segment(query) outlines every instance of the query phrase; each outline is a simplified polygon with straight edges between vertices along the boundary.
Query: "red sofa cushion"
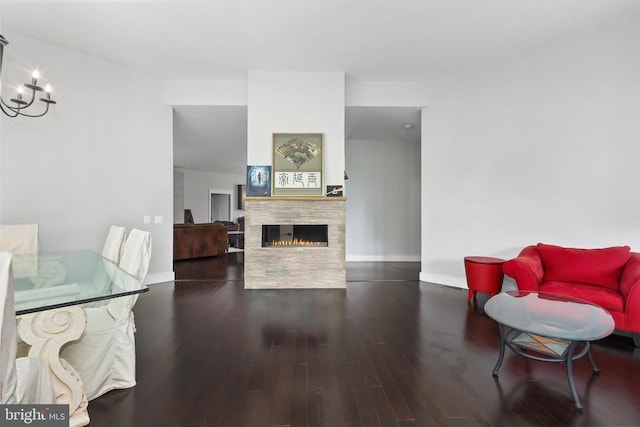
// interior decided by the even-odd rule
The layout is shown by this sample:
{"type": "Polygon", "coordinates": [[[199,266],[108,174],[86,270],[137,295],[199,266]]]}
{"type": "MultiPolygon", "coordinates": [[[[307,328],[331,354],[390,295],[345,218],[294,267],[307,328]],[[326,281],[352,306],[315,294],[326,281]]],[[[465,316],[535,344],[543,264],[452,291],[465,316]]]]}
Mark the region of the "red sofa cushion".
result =
{"type": "Polygon", "coordinates": [[[630,257],[630,246],[623,246],[595,249],[587,249],[567,248],[539,243],[537,247],[541,257],[544,268],[544,281],[552,281],[571,282],[602,286],[613,289],[618,290],[621,273],[624,266],[630,257]]]}
{"type": "Polygon", "coordinates": [[[624,312],[624,296],[618,291],[600,286],[596,286],[556,281],[550,281],[544,282],[539,286],[539,291],[567,296],[584,300],[590,302],[610,311],[624,312]]]}

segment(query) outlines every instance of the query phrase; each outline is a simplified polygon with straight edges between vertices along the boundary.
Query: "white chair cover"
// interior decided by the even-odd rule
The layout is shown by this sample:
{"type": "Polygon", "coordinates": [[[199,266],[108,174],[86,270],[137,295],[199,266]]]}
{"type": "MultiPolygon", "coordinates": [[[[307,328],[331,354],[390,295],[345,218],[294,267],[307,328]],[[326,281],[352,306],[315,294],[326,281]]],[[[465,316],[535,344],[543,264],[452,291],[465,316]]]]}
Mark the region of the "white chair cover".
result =
{"type": "MultiPolygon", "coordinates": [[[[149,232],[133,229],[130,233],[123,248],[122,255],[119,265],[121,269],[133,276],[142,284],[143,284],[148,272],[151,255],[151,236],[149,232]]],[[[129,315],[133,316],[132,309],[139,296],[135,295],[133,296],[120,298],[112,300],[108,305],[109,312],[116,318],[122,318],[129,315]]]]}
{"type": "Polygon", "coordinates": [[[133,229],[126,240],[119,265],[124,271],[137,278],[140,282],[144,282],[148,272],[151,254],[151,236],[149,232],[133,229]]]}
{"type": "Polygon", "coordinates": [[[20,224],[16,225],[0,225],[0,251],[9,252],[17,254],[33,254],[38,253],[38,224],[20,224]]]}
{"type": "Polygon", "coordinates": [[[11,271],[11,253],[0,252],[0,399],[0,403],[5,404],[19,403],[24,404],[51,404],[56,402],[48,368],[42,359],[35,357],[23,357],[16,359],[17,335],[13,296],[13,287],[11,271]]]}
{"type": "MultiPolygon", "coordinates": [[[[135,324],[132,310],[138,295],[110,299],[106,306],[85,308],[87,316],[87,324],[85,332],[79,340],[68,344],[63,348],[61,354],[78,372],[83,382],[88,399],[92,400],[111,390],[127,388],[135,386],[135,324]]],[[[133,229],[125,242],[119,267],[136,277],[142,286],[148,271],[151,254],[151,236],[149,232],[133,229]]]]}
{"type": "Polygon", "coordinates": [[[16,225],[0,225],[0,251],[9,252],[16,254],[33,254],[32,258],[28,256],[22,257],[20,265],[14,266],[14,273],[16,277],[38,276],[38,269],[37,260],[35,254],[37,254],[39,249],[38,228],[38,224],[18,224],[16,225]]]}
{"type": "Polygon", "coordinates": [[[104,245],[102,252],[102,256],[116,264],[120,262],[121,253],[123,249],[123,243],[125,242],[126,234],[126,229],[123,227],[113,225],[115,226],[111,226],[104,245]]]}

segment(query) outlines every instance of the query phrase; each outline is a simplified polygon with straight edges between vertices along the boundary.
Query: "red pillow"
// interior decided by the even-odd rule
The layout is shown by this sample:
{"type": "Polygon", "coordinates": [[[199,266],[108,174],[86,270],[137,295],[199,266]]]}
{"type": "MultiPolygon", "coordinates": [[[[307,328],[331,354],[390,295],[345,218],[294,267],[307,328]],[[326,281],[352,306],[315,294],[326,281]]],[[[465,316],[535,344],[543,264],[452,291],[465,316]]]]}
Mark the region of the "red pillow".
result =
{"type": "Polygon", "coordinates": [[[544,281],[556,281],[580,283],[603,286],[608,288],[619,289],[619,281],[623,267],[630,258],[630,246],[621,246],[597,249],[585,249],[567,248],[539,243],[537,247],[541,257],[544,268],[544,281]]]}

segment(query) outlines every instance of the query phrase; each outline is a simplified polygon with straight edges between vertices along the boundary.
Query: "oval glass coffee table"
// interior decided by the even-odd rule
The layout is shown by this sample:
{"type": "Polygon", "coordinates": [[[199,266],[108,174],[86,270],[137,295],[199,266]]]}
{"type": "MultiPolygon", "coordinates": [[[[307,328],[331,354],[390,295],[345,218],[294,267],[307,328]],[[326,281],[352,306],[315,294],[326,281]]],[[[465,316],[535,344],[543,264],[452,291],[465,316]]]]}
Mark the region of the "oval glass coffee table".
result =
{"type": "Polygon", "coordinates": [[[566,363],[568,381],[576,409],[582,411],[582,405],[576,391],[573,376],[573,361],[588,355],[594,371],[599,372],[590,350],[590,341],[604,338],[614,331],[614,322],[612,316],[603,308],[582,300],[561,295],[526,291],[512,291],[498,294],[490,298],[485,305],[485,312],[498,323],[501,341],[499,357],[492,375],[497,376],[504,358],[505,347],[508,347],[516,353],[530,359],[547,362],[566,363]]]}

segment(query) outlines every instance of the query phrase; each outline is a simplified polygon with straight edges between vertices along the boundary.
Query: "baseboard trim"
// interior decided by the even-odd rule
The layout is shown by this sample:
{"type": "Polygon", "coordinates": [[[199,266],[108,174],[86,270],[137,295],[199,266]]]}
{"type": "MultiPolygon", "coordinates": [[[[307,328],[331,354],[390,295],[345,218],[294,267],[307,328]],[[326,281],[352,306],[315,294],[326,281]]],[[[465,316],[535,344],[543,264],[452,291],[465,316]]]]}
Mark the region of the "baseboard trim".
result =
{"type": "Polygon", "coordinates": [[[375,255],[371,256],[367,255],[346,255],[346,262],[420,262],[421,260],[419,255],[414,256],[408,255],[375,255]]]}
{"type": "Polygon", "coordinates": [[[173,281],[175,278],[175,273],[173,272],[163,272],[159,273],[156,273],[147,275],[147,277],[144,284],[148,285],[166,282],[173,281]]]}
{"type": "Polygon", "coordinates": [[[420,272],[419,279],[421,281],[442,285],[452,287],[464,289],[468,289],[467,283],[465,278],[461,278],[456,276],[442,275],[430,273],[420,272]]]}

